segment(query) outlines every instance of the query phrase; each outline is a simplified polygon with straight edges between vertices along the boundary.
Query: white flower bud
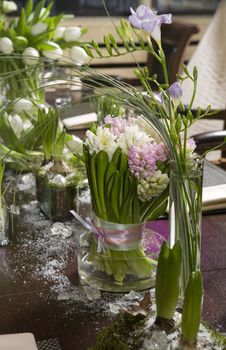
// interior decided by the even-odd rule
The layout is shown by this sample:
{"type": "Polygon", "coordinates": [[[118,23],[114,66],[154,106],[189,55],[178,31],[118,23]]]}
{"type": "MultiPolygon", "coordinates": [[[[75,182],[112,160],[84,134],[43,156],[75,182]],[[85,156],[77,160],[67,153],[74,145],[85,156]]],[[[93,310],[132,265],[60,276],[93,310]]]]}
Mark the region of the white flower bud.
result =
{"type": "Polygon", "coordinates": [[[13,12],[17,10],[17,4],[13,1],[3,1],[2,3],[3,7],[3,11],[4,13],[8,13],[13,12]]]}
{"type": "Polygon", "coordinates": [[[79,27],[69,27],[65,29],[64,34],[63,36],[65,41],[67,42],[71,42],[76,41],[81,37],[81,28],[79,27]]]}
{"type": "Polygon", "coordinates": [[[70,52],[70,56],[72,60],[73,60],[76,65],[83,65],[83,64],[88,62],[89,58],[87,54],[84,49],[78,46],[75,46],[71,48],[70,52]]]}
{"type": "Polygon", "coordinates": [[[18,114],[22,112],[32,112],[34,111],[34,107],[33,103],[29,100],[24,98],[23,98],[16,100],[16,101],[13,105],[13,111],[18,114]]]}
{"type": "Polygon", "coordinates": [[[54,48],[51,50],[43,50],[42,52],[44,57],[45,57],[52,60],[56,60],[60,59],[61,55],[62,57],[63,52],[60,46],[57,44],[51,41],[49,41],[46,43],[50,45],[54,48]]]}
{"type": "Polygon", "coordinates": [[[23,122],[21,118],[18,114],[14,114],[16,115],[9,115],[8,118],[10,125],[13,130],[15,134],[18,138],[20,137],[23,130],[23,122]]]}
{"type": "Polygon", "coordinates": [[[31,30],[31,34],[34,36],[36,36],[43,33],[47,30],[48,26],[47,24],[42,22],[39,22],[37,23],[33,26],[31,30]]]}
{"type": "Polygon", "coordinates": [[[0,38],[0,52],[4,53],[5,54],[11,54],[14,50],[13,44],[12,40],[7,37],[2,37],[4,38],[0,38]]]}
{"type": "Polygon", "coordinates": [[[36,65],[38,62],[38,58],[40,57],[39,53],[35,48],[29,47],[27,48],[26,48],[22,55],[23,56],[23,60],[25,64],[29,66],[36,65]]]}
{"type": "Polygon", "coordinates": [[[61,39],[63,37],[65,29],[65,27],[57,27],[54,32],[54,34],[53,39],[56,40],[61,39]]]}

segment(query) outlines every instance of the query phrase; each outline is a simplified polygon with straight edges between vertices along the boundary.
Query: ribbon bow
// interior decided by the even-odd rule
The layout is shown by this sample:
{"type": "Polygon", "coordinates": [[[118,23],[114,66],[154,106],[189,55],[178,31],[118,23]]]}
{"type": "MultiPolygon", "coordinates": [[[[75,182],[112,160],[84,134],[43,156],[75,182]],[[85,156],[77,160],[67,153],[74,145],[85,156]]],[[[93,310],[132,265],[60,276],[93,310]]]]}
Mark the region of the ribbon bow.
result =
{"type": "Polygon", "coordinates": [[[98,244],[97,247],[97,252],[105,251],[104,250],[104,234],[99,227],[98,229],[97,229],[92,222],[91,218],[90,217],[86,217],[86,220],[82,219],[82,217],[78,215],[78,213],[73,210],[70,210],[70,213],[87,229],[91,232],[94,232],[96,235],[98,244]]]}

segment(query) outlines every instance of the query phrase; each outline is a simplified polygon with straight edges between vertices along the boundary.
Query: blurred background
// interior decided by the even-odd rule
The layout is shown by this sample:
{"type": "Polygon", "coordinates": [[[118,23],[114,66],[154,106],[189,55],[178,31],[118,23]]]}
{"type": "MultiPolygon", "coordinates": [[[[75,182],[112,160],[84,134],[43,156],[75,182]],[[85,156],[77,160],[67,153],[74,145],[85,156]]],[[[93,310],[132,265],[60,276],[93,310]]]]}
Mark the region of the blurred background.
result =
{"type": "MultiPolygon", "coordinates": [[[[151,0],[110,0],[106,0],[106,4],[111,15],[114,16],[119,16],[128,15],[130,5],[135,8],[142,3],[149,6],[152,2],[152,6],[156,7],[161,12],[169,11],[175,14],[209,14],[213,13],[216,7],[220,0],[151,0]]],[[[54,10],[56,14],[63,11],[66,13],[72,13],[78,16],[102,16],[106,15],[105,11],[103,7],[103,0],[78,0],[74,1],[68,0],[54,0],[54,10]]],[[[25,0],[20,0],[16,2],[19,4],[19,10],[23,4],[24,6],[25,0]]]]}

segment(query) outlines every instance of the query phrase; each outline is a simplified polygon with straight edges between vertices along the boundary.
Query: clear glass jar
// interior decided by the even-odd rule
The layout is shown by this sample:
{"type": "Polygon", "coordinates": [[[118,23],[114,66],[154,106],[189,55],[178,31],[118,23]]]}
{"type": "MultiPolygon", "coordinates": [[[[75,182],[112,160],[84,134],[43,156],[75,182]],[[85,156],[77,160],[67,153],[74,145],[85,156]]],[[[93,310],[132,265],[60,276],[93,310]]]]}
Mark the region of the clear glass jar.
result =
{"type": "Polygon", "coordinates": [[[192,160],[191,164],[177,164],[173,161],[171,165],[170,186],[170,232],[169,239],[171,248],[177,240],[181,240],[183,254],[181,280],[181,296],[183,297],[189,278],[191,272],[200,269],[201,228],[202,210],[202,195],[203,173],[203,160],[199,158],[192,160]]]}
{"type": "Polygon", "coordinates": [[[153,287],[155,283],[156,260],[164,238],[141,225],[142,229],[141,238],[137,241],[124,244],[124,234],[125,230],[130,230],[129,226],[136,226],[134,225],[122,225],[110,223],[111,227],[117,231],[117,244],[112,235],[105,237],[102,241],[102,247],[100,247],[99,239],[94,232],[86,231],[78,238],[78,270],[81,281],[92,286],[106,291],[117,292],[128,292],[131,290],[144,290],[153,287]],[[124,226],[124,231],[120,233],[119,226],[124,226]]]}

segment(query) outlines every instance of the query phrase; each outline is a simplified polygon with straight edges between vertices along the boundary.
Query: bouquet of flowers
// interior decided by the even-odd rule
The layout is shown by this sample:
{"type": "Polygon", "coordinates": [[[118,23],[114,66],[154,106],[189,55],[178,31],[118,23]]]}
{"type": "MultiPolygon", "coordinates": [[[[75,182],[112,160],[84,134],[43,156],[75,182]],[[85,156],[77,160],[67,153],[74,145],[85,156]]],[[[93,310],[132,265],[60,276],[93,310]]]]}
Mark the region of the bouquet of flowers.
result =
{"type": "MultiPolygon", "coordinates": [[[[45,61],[54,62],[62,57],[64,49],[70,49],[70,56],[73,60],[75,64],[82,64],[87,60],[87,55],[84,50],[80,46],[80,38],[87,30],[79,27],[69,27],[67,28],[58,26],[63,19],[63,13],[56,16],[50,15],[53,2],[50,2],[45,8],[46,0],[41,0],[34,8],[33,0],[27,0],[25,7],[21,9],[19,18],[7,20],[4,16],[0,23],[0,57],[1,59],[0,72],[4,78],[4,87],[8,101],[14,101],[16,98],[28,96],[39,103],[44,101],[44,91],[41,89],[43,77],[43,69],[45,61]]],[[[11,3],[4,0],[3,3],[11,3]]]]}
{"type": "Polygon", "coordinates": [[[88,258],[94,265],[95,269],[103,272],[112,278],[115,283],[121,284],[133,275],[141,278],[150,277],[153,271],[154,261],[146,255],[142,243],[142,235],[146,221],[157,217],[163,213],[167,203],[169,178],[168,173],[168,153],[163,143],[156,140],[143,131],[141,126],[132,118],[113,117],[109,115],[105,117],[103,125],[94,128],[86,133],[84,145],[84,155],[94,214],[93,224],[100,233],[96,238],[93,234],[93,245],[88,258]]]}

